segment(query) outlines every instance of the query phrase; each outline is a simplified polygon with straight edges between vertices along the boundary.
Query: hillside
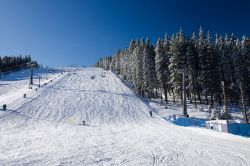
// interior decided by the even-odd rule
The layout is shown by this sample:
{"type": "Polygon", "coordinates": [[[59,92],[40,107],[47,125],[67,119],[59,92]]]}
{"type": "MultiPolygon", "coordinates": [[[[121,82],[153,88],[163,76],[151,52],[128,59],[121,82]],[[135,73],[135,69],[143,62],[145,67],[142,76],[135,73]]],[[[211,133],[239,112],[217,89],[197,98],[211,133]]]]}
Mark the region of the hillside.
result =
{"type": "MultiPolygon", "coordinates": [[[[0,93],[5,93],[0,96],[0,102],[8,102],[7,110],[0,110],[0,165],[14,165],[14,164],[37,165],[154,165],[250,165],[250,139],[229,134],[210,131],[205,129],[191,127],[189,128],[176,126],[162,119],[154,114],[152,119],[149,115],[150,109],[147,104],[140,100],[116,75],[109,71],[102,78],[103,72],[101,69],[93,68],[74,68],[68,73],[52,75],[47,81],[49,84],[40,88],[36,92],[34,89],[28,89],[26,84],[17,88],[10,85],[19,85],[19,81],[28,81],[28,78],[19,79],[8,81],[7,89],[0,87],[0,93]],[[27,93],[27,98],[22,98],[22,93],[27,93]],[[86,121],[86,126],[82,126],[82,121],[86,121]],[[91,76],[96,76],[92,80],[91,76]]],[[[6,84],[6,80],[1,80],[0,84],[6,84]]]]}

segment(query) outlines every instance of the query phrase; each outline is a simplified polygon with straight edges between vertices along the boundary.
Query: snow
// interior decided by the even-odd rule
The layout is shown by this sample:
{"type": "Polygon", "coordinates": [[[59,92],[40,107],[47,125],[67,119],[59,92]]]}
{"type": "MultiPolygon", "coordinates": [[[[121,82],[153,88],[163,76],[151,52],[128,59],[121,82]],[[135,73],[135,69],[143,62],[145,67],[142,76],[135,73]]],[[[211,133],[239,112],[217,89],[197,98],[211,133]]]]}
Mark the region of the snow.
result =
{"type": "MultiPolygon", "coordinates": [[[[57,71],[51,72],[50,73],[48,69],[43,68],[41,69],[36,69],[34,70],[33,85],[29,85],[30,70],[28,69],[27,69],[20,71],[1,76],[0,85],[0,104],[7,104],[7,109],[9,105],[9,104],[13,106],[22,104],[25,101],[32,99],[31,97],[35,95],[34,91],[39,88],[38,87],[39,83],[38,79],[39,75],[41,77],[40,82],[41,87],[43,87],[45,83],[49,83],[52,80],[59,76],[57,71]],[[27,100],[21,99],[22,98],[25,93],[27,96],[27,100]],[[32,89],[28,88],[31,87],[32,89]]],[[[0,116],[4,113],[0,111],[0,116]]]]}
{"type": "MultiPolygon", "coordinates": [[[[199,128],[177,126],[166,121],[156,114],[153,114],[154,119],[149,117],[149,110],[151,109],[148,104],[144,102],[114,74],[108,71],[105,77],[101,77],[102,70],[94,68],[76,68],[74,71],[60,75],[52,75],[50,79],[54,79],[53,82],[36,90],[27,88],[28,77],[21,80],[14,80],[7,83],[11,85],[6,92],[2,86],[1,91],[5,92],[0,97],[0,104],[9,101],[7,105],[7,111],[0,110],[0,165],[119,165],[233,165],[250,165],[250,139],[225,133],[221,133],[199,128]],[[27,98],[22,98],[23,92],[27,93],[27,98]],[[81,125],[83,120],[86,121],[86,126],[81,125]],[[91,79],[91,75],[96,75],[95,79],[91,79]],[[11,94],[14,88],[16,93],[11,94]],[[15,88],[15,85],[23,85],[15,88]]],[[[1,80],[0,84],[5,84],[5,80],[1,80]]]]}

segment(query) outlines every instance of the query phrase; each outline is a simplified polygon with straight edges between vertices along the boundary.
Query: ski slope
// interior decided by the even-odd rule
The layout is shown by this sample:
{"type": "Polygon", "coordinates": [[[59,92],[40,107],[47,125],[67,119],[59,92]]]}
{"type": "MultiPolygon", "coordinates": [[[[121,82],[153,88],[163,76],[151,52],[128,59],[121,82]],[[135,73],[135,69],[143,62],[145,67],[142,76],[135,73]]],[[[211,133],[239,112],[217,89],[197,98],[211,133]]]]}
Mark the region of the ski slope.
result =
{"type": "MultiPolygon", "coordinates": [[[[149,115],[150,108],[143,102],[127,87],[122,82],[116,75],[110,72],[106,72],[106,77],[102,77],[102,70],[94,68],[75,68],[75,70],[56,77],[52,82],[36,91],[28,92],[30,97],[25,99],[17,97],[9,103],[6,111],[1,110],[0,119],[0,165],[117,165],[189,165],[250,165],[250,139],[225,133],[221,133],[199,128],[189,128],[177,126],[165,121],[156,115],[152,119],[149,115]],[[82,121],[86,121],[86,126],[82,126],[82,121]],[[95,79],[90,79],[92,75],[96,75],[95,79]]],[[[5,96],[0,96],[0,101],[6,101],[5,96]]],[[[21,91],[26,91],[27,87],[18,89],[21,91]]],[[[14,84],[18,83],[18,79],[12,83],[14,84]]],[[[20,96],[21,92],[17,95],[20,96]]]]}

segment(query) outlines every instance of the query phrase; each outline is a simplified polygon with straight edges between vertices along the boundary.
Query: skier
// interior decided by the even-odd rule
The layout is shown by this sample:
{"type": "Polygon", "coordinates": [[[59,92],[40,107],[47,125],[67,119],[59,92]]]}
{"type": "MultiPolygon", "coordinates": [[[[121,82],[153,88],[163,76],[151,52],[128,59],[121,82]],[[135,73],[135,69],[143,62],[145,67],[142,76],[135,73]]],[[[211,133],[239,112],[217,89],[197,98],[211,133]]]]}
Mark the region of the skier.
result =
{"type": "Polygon", "coordinates": [[[82,121],[83,126],[87,125],[85,123],[85,121],[82,121]]]}
{"type": "Polygon", "coordinates": [[[3,104],[3,110],[6,110],[7,105],[5,104],[3,104]]]}
{"type": "Polygon", "coordinates": [[[151,109],[149,113],[151,118],[152,116],[153,118],[152,114],[152,110],[151,109]]]}

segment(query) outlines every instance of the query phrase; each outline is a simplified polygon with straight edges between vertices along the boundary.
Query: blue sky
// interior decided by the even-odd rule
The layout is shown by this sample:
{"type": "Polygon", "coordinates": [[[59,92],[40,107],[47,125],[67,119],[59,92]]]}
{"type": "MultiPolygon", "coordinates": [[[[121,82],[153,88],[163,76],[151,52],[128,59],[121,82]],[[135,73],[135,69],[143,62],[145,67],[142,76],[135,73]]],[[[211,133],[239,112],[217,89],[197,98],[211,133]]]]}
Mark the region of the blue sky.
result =
{"type": "Polygon", "coordinates": [[[233,32],[240,37],[244,35],[250,36],[250,0],[206,0],[107,0],[0,0],[0,55],[10,55],[29,54],[40,63],[51,66],[67,66],[72,64],[83,65],[92,65],[101,57],[112,55],[119,48],[124,48],[128,46],[131,39],[134,38],[148,37],[155,43],[158,37],[163,37],[166,31],[170,34],[175,33],[181,26],[187,35],[198,30],[200,25],[206,30],[210,30],[213,34],[216,32],[223,34],[233,32]]]}

